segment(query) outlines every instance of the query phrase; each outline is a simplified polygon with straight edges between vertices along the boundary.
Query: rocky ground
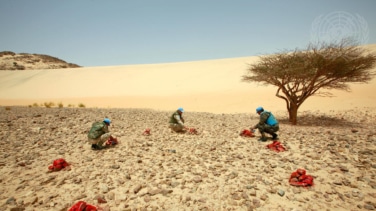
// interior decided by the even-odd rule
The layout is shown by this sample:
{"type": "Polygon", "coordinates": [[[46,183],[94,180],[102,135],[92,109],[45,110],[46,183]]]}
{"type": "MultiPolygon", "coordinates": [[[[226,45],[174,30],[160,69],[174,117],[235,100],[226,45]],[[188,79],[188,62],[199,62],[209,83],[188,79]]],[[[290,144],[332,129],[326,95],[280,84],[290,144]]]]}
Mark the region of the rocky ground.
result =
{"type": "Polygon", "coordinates": [[[57,69],[72,68],[76,68],[80,67],[79,65],[68,63],[58,58],[47,55],[39,54],[20,53],[16,53],[9,51],[2,51],[0,54],[0,70],[24,70],[47,69],[57,69]]]}
{"type": "Polygon", "coordinates": [[[275,112],[275,116],[280,120],[280,140],[288,151],[278,153],[265,148],[267,143],[257,141],[258,137],[250,138],[239,137],[239,132],[256,123],[258,119],[257,114],[220,114],[185,112],[187,126],[197,128],[199,135],[179,134],[173,133],[166,127],[171,112],[135,109],[54,108],[28,107],[0,107],[0,139],[1,143],[0,162],[0,210],[67,210],[79,199],[107,210],[281,210],[374,210],[376,206],[376,135],[375,128],[376,109],[368,109],[321,113],[317,111],[299,113],[300,126],[289,126],[285,111],[275,112]],[[101,120],[105,117],[110,118],[113,123],[110,129],[120,142],[118,146],[100,151],[92,151],[87,141],[87,132],[94,121],[101,120]],[[314,186],[307,188],[291,186],[288,181],[291,173],[300,167],[306,169],[308,174],[314,176],[314,186]],[[71,164],[69,169],[56,172],[49,172],[48,167],[54,160],[62,157],[71,164]],[[151,128],[151,136],[141,135],[146,128],[151,128]]]}

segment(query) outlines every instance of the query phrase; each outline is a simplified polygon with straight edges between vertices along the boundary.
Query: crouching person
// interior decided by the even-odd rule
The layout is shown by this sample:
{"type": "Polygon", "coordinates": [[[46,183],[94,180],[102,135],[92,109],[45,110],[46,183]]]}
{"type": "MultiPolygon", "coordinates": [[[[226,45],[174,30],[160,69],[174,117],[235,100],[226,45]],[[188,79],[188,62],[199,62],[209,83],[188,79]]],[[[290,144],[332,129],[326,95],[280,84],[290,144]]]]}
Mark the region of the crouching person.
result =
{"type": "Polygon", "coordinates": [[[91,148],[94,150],[99,150],[104,148],[106,147],[102,145],[111,137],[111,134],[108,127],[109,127],[111,122],[110,119],[106,118],[101,122],[97,122],[93,123],[91,128],[88,134],[88,139],[91,144],[92,144],[91,148]]]}
{"type": "Polygon", "coordinates": [[[178,108],[177,111],[174,112],[170,118],[169,123],[169,128],[176,132],[186,132],[186,128],[187,129],[184,124],[184,118],[182,116],[184,112],[184,109],[182,108],[178,108]]]}
{"type": "Polygon", "coordinates": [[[263,142],[267,141],[267,137],[266,137],[265,133],[272,135],[272,140],[277,140],[278,138],[278,134],[277,136],[276,132],[279,131],[279,124],[278,122],[272,113],[264,110],[263,107],[258,107],[257,109],[256,107],[256,111],[260,116],[260,118],[259,123],[258,123],[250,129],[252,130],[254,129],[258,129],[261,134],[261,138],[257,141],[261,141],[263,142]]]}

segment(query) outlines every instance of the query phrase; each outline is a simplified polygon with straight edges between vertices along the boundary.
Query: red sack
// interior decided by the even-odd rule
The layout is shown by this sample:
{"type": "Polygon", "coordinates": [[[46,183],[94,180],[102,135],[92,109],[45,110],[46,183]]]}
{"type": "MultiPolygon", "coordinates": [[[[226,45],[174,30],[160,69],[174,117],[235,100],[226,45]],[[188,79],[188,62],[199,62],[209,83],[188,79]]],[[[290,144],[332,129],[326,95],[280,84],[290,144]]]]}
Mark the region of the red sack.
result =
{"type": "Polygon", "coordinates": [[[97,207],[93,206],[94,205],[87,204],[86,209],[85,207],[85,211],[97,211],[98,210],[97,207]]]}
{"type": "Polygon", "coordinates": [[[286,150],[284,146],[279,142],[278,141],[274,141],[273,143],[267,145],[267,149],[268,148],[272,150],[277,152],[281,152],[286,150]]]}
{"type": "Polygon", "coordinates": [[[251,131],[246,129],[244,130],[240,133],[240,136],[247,137],[255,137],[254,133],[251,131]]]}
{"type": "Polygon", "coordinates": [[[97,208],[95,206],[88,204],[87,203],[82,201],[79,201],[71,207],[68,211],[97,211],[97,208]]]}
{"type": "Polygon", "coordinates": [[[105,145],[108,146],[112,146],[118,144],[118,140],[115,138],[111,136],[110,137],[106,142],[105,145]]]}
{"type": "Polygon", "coordinates": [[[188,131],[189,134],[197,135],[198,133],[198,131],[194,128],[189,128],[188,131]]]}
{"type": "Polygon", "coordinates": [[[147,135],[147,136],[152,134],[150,133],[151,129],[149,128],[148,128],[146,129],[145,130],[142,134],[143,135],[147,135]]]}
{"type": "Polygon", "coordinates": [[[68,163],[62,158],[58,159],[53,161],[53,165],[51,165],[47,168],[51,171],[58,171],[70,165],[68,164],[70,163],[68,163]]]}
{"type": "Polygon", "coordinates": [[[297,169],[297,171],[293,172],[290,177],[289,182],[291,185],[296,186],[300,186],[304,187],[309,186],[313,186],[313,177],[310,175],[306,175],[306,171],[303,169],[297,169]]]}

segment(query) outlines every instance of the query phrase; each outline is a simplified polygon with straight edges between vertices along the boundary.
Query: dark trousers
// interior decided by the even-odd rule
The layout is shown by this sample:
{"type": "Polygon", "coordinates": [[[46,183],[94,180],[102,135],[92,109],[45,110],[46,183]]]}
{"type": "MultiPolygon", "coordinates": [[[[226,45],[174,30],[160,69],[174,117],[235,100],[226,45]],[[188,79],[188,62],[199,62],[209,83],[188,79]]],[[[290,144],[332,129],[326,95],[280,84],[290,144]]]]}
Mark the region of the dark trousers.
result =
{"type": "Polygon", "coordinates": [[[262,135],[263,137],[265,133],[267,133],[271,135],[274,135],[279,129],[279,125],[277,124],[272,126],[267,124],[262,124],[264,125],[258,125],[257,128],[262,135]]]}

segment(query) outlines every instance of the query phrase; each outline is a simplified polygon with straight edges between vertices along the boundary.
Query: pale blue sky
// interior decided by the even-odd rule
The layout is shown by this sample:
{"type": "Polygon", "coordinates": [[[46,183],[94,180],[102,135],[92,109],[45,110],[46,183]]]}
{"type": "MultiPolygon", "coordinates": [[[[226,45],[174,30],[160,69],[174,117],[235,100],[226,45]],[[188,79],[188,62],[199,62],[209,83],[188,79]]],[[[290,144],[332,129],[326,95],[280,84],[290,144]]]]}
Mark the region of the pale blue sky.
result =
{"type": "Polygon", "coordinates": [[[362,44],[376,43],[376,0],[186,0],[0,0],[0,51],[12,51],[18,53],[29,53],[46,54],[83,66],[103,66],[137,64],[149,64],[239,57],[273,53],[285,50],[305,47],[310,42],[320,37],[353,35],[362,44]]]}

